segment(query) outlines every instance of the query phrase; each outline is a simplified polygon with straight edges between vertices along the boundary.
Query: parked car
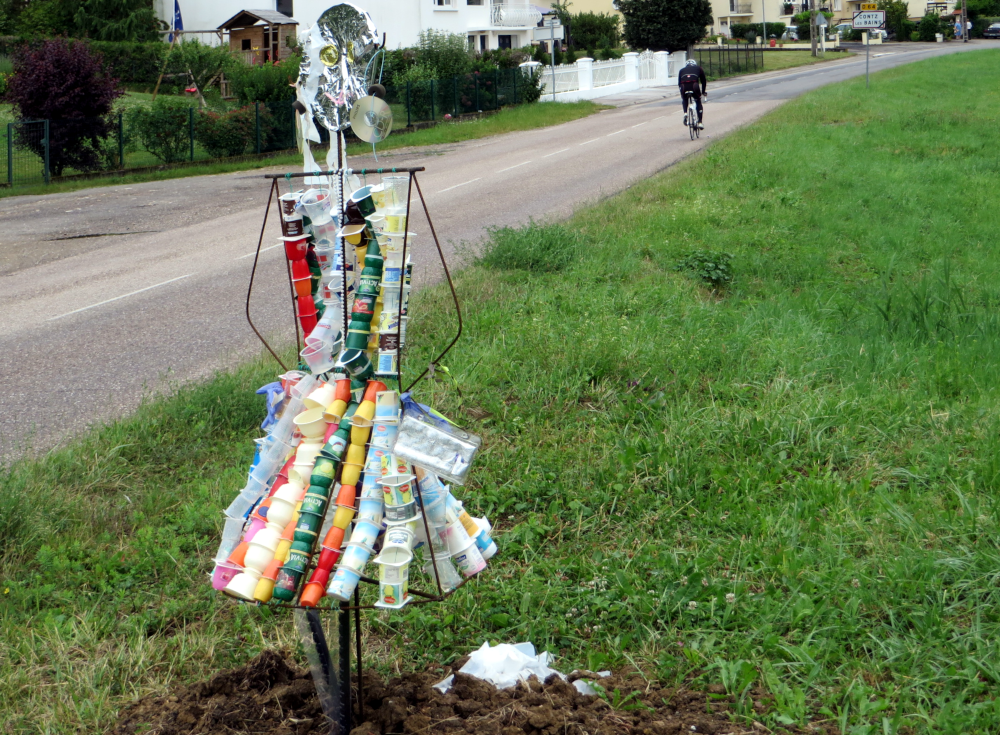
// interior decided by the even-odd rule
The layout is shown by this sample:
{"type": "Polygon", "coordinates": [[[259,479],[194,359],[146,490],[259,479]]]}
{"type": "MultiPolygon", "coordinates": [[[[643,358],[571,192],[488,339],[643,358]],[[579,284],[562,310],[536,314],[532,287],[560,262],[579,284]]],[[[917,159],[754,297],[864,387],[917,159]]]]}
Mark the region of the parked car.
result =
{"type": "Polygon", "coordinates": [[[845,38],[849,37],[850,33],[853,29],[851,23],[842,23],[835,26],[831,31],[831,33],[840,33],[841,37],[845,38]]]}
{"type": "Polygon", "coordinates": [[[782,41],[798,41],[799,37],[797,31],[797,26],[790,25],[786,27],[786,28],[781,38],[782,41]]]}
{"type": "Polygon", "coordinates": [[[1000,38],[1000,23],[992,23],[983,33],[983,38],[1000,38]]]}

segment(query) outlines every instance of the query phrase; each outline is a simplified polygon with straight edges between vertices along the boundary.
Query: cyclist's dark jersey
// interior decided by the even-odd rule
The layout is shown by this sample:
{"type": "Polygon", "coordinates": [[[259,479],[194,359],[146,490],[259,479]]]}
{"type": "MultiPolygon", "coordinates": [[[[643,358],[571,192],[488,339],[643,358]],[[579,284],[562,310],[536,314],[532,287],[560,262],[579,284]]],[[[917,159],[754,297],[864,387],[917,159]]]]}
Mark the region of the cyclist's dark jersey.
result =
{"type": "Polygon", "coordinates": [[[679,88],[682,92],[688,90],[697,93],[700,81],[701,95],[706,94],[707,84],[706,76],[704,70],[698,65],[694,66],[685,66],[680,71],[678,79],[679,88]]]}

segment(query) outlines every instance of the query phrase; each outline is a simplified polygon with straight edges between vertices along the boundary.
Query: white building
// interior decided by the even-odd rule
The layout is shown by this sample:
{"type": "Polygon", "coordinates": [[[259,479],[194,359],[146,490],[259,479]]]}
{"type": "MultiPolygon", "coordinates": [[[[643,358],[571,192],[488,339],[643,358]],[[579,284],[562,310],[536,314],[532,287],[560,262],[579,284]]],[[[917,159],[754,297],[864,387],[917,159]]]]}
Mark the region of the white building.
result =
{"type": "MultiPolygon", "coordinates": [[[[416,45],[420,31],[433,29],[465,35],[474,49],[516,48],[530,44],[531,29],[536,26],[546,8],[534,5],[526,0],[359,0],[354,4],[370,13],[380,34],[385,32],[387,49],[416,45]]],[[[262,10],[282,12],[298,21],[300,30],[310,27],[324,10],[336,4],[335,0],[209,0],[178,0],[185,31],[214,31],[219,25],[243,10],[262,10]]],[[[170,24],[173,15],[173,0],[155,0],[158,16],[170,24]]],[[[218,37],[207,33],[198,36],[205,43],[218,43],[218,37]]]]}

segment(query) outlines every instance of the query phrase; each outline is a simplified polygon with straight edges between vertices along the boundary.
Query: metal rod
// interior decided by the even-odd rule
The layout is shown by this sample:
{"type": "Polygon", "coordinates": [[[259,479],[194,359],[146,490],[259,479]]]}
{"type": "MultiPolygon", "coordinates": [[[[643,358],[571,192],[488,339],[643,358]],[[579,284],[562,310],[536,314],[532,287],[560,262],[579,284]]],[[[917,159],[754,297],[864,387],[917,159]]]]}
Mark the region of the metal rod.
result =
{"type": "MultiPolygon", "coordinates": [[[[435,359],[431,364],[437,364],[450,350],[457,342],[463,332],[463,323],[458,296],[439,241],[417,178],[413,176],[413,182],[416,186],[418,194],[434,240],[455,305],[458,324],[458,332],[452,341],[435,359]]],[[[428,373],[429,367],[408,385],[406,391],[411,390],[428,373]]]]}
{"type": "Polygon", "coordinates": [[[360,613],[360,591],[356,586],[354,595],[355,607],[355,622],[356,660],[358,712],[358,718],[359,722],[364,722],[365,717],[364,712],[364,703],[362,673],[363,662],[362,655],[362,639],[360,613]]]}
{"type": "Polygon", "coordinates": [[[406,285],[406,271],[409,222],[410,203],[414,176],[412,172],[408,178],[408,184],[406,208],[406,221],[401,259],[401,273],[399,289],[399,297],[397,307],[397,338],[396,343],[397,357],[396,361],[397,365],[396,375],[398,386],[402,386],[401,370],[402,366],[402,341],[401,337],[402,327],[402,316],[406,285]]]}
{"type": "MultiPolygon", "coordinates": [[[[358,175],[392,173],[413,173],[426,171],[425,167],[395,167],[393,168],[386,168],[370,169],[366,168],[353,170],[350,172],[358,175]]],[[[334,172],[325,172],[320,170],[312,172],[300,172],[273,174],[264,174],[261,178],[272,179],[287,179],[311,177],[329,177],[334,172]]],[[[344,169],[338,154],[338,163],[342,172],[344,169]]],[[[339,131],[338,136],[343,135],[339,131]]]]}
{"type": "Polygon", "coordinates": [[[341,717],[341,734],[346,735],[352,730],[351,694],[350,645],[350,610],[342,605],[338,613],[339,641],[339,658],[341,717]]]}
{"type": "Polygon", "coordinates": [[[270,188],[269,196],[251,273],[247,294],[245,310],[247,321],[258,338],[263,343],[265,347],[279,364],[283,370],[287,371],[287,368],[281,359],[269,344],[254,324],[250,315],[250,303],[256,269],[258,264],[261,247],[266,227],[267,219],[274,193],[277,188],[277,181],[274,179],[270,188]]]}

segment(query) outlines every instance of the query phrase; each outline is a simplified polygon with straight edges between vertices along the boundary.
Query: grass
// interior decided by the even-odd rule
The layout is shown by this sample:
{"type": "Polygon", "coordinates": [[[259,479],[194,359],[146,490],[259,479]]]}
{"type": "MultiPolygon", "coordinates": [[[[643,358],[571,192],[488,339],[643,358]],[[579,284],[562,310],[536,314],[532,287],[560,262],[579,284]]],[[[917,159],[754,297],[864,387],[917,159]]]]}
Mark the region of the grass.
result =
{"type": "MultiPolygon", "coordinates": [[[[588,101],[570,103],[541,102],[500,109],[498,113],[476,120],[442,123],[434,127],[407,133],[394,133],[376,148],[378,152],[405,147],[423,146],[453,143],[522,130],[527,130],[565,123],[595,113],[607,107],[588,101]]],[[[157,181],[194,176],[217,174],[276,166],[301,167],[301,155],[293,153],[274,157],[210,161],[203,164],[76,180],[70,178],[48,185],[40,184],[10,188],[0,188],[0,199],[11,196],[32,195],[77,191],[86,188],[157,181]]],[[[348,147],[349,156],[371,154],[371,145],[355,142],[348,147]]],[[[138,93],[129,93],[130,98],[143,97],[138,93]]]]}
{"type": "MultiPolygon", "coordinates": [[[[995,189],[1000,52],[981,51],[930,60],[874,74],[870,93],[858,79],[808,94],[673,169],[560,224],[497,231],[481,259],[457,273],[466,334],[446,362],[462,394],[448,381],[422,383],[416,394],[484,437],[484,451],[460,497],[494,521],[502,550],[482,577],[443,604],[368,617],[368,637],[381,665],[407,668],[466,652],[483,641],[531,641],[562,656],[561,669],[635,666],[667,683],[718,684],[739,695],[756,682],[771,692],[771,707],[761,715],[745,697],[743,715],[772,729],[820,721],[839,733],[991,733],[1000,730],[998,612],[1000,334],[995,189]]],[[[263,410],[254,388],[274,378],[271,365],[256,363],[144,406],[137,414],[36,460],[17,463],[0,480],[0,588],[0,720],[9,732],[100,732],[120,706],[139,694],[199,678],[294,636],[291,620],[280,611],[244,609],[213,596],[205,579],[223,508],[241,484],[263,410]]],[[[411,311],[412,365],[423,365],[454,327],[445,288],[431,288],[415,296],[411,311]]]]}
{"type": "Polygon", "coordinates": [[[811,51],[805,50],[773,51],[764,50],[764,71],[774,71],[806,65],[847,58],[855,54],[852,52],[831,52],[815,57],[811,56],[811,51]]]}

